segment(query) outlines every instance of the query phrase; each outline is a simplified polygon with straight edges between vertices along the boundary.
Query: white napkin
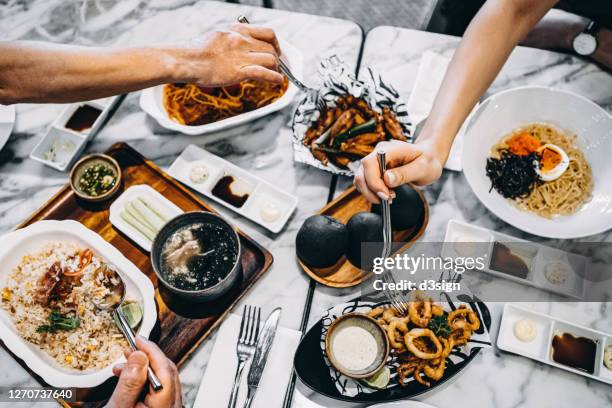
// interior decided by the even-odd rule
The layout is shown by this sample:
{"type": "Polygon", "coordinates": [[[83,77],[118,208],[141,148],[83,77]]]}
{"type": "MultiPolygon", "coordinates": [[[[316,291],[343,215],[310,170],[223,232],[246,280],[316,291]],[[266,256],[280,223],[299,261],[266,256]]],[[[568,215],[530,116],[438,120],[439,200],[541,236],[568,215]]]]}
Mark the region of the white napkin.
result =
{"type": "MultiPolygon", "coordinates": [[[[436,95],[440,87],[448,66],[451,59],[432,51],[425,51],[422,56],[416,79],[407,106],[413,122],[413,127],[412,132],[414,135],[414,127],[427,117],[431,110],[436,95]]],[[[445,168],[454,171],[462,171],[461,154],[463,142],[463,137],[467,120],[466,120],[454,140],[445,168]]]]}
{"type": "MultiPolygon", "coordinates": [[[[226,407],[229,401],[237,365],[236,344],[240,326],[241,316],[230,314],[219,330],[207,367],[195,400],[194,407],[226,407]]],[[[252,405],[253,408],[281,407],[292,370],[294,355],[301,337],[300,332],[279,326],[268,359],[259,387],[252,405]]],[[[243,373],[243,379],[240,389],[237,406],[241,407],[246,399],[248,364],[243,373]]]]}

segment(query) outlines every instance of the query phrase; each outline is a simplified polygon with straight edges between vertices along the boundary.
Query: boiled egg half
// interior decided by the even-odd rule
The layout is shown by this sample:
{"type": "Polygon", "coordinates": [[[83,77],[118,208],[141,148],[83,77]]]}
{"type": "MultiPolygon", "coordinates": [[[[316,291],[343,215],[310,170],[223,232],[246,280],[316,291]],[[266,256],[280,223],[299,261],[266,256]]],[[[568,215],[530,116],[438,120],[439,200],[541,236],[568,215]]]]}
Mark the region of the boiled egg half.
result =
{"type": "Polygon", "coordinates": [[[567,169],[569,165],[569,159],[565,151],[557,145],[551,144],[545,144],[538,148],[537,152],[539,156],[539,159],[536,164],[536,172],[543,181],[552,181],[560,177],[567,169]]]}

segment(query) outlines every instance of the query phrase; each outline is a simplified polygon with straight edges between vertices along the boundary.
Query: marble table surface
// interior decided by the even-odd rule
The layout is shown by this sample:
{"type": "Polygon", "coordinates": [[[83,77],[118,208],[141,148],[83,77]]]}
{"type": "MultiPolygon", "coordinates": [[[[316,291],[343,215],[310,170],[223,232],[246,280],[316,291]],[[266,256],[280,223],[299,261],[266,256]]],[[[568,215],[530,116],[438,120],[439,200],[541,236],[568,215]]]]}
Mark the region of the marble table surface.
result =
{"type": "MultiPolygon", "coordinates": [[[[441,408],[464,407],[490,407],[499,408],[522,407],[612,407],[612,388],[608,385],[544,365],[525,358],[505,353],[494,348],[481,354],[454,383],[423,401],[441,408]]],[[[579,58],[557,53],[518,46],[486,95],[521,85],[542,85],[572,91],[585,96],[612,112],[612,76],[594,65],[579,58]]],[[[372,67],[407,100],[413,88],[422,54],[428,50],[450,57],[459,43],[460,38],[400,28],[382,26],[371,30],[367,35],[359,72],[364,75],[366,67],[372,67]]],[[[510,235],[555,246],[556,242],[529,235],[503,222],[487,210],[471,191],[462,173],[445,171],[441,179],[424,190],[430,206],[429,224],[421,240],[427,242],[443,242],[448,220],[456,219],[510,235]]],[[[541,290],[542,301],[521,305],[532,309],[594,328],[608,333],[612,332],[612,303],[550,302],[541,290]]],[[[337,291],[325,289],[316,291],[311,318],[311,325],[324,310],[339,301],[337,291]]],[[[489,303],[493,313],[492,340],[496,339],[503,303],[489,303]]],[[[583,239],[589,242],[608,242],[612,240],[612,231],[583,239]]],[[[309,393],[302,386],[303,393],[324,406],[343,406],[309,393]]],[[[356,290],[345,290],[343,295],[346,299],[356,296],[356,290]]],[[[524,286],[507,281],[508,289],[520,289],[524,286]]],[[[341,185],[349,184],[350,180],[344,180],[341,185]]]]}
{"type": "MultiPolygon", "coordinates": [[[[274,235],[223,207],[213,204],[216,209],[273,253],[274,259],[273,267],[253,288],[236,310],[241,311],[243,303],[262,306],[262,315],[266,315],[275,307],[281,306],[283,310],[281,325],[298,330],[309,281],[295,261],[294,243],[297,230],[305,218],[326,204],[331,176],[311,167],[294,163],[290,131],[291,108],[239,127],[205,136],[184,136],[160,128],[138,107],[139,92],[127,96],[113,117],[87,148],[87,152],[101,152],[117,141],[125,141],[162,167],[168,166],[188,144],[196,144],[222,156],[239,166],[268,181],[282,184],[284,190],[299,197],[298,208],[281,234],[274,235]]],[[[275,28],[277,34],[300,50],[304,58],[305,82],[315,85],[318,81],[317,66],[322,57],[337,54],[351,69],[356,69],[363,38],[362,28],[352,22],[330,18],[216,2],[177,1],[122,1],[104,10],[105,3],[49,1],[33,1],[28,6],[18,3],[0,9],[0,38],[51,41],[89,45],[132,45],[192,39],[210,29],[231,23],[241,14],[247,15],[251,22],[275,28]]],[[[63,105],[18,105],[16,126],[7,145],[0,152],[0,232],[9,231],[39,207],[67,182],[67,175],[29,159],[29,154],[47,127],[62,110],[63,105]]],[[[180,371],[185,406],[192,406],[214,342],[214,335],[200,347],[180,371]]],[[[0,347],[0,386],[34,385],[35,381],[0,347]]]]}
{"type": "MultiPolygon", "coordinates": [[[[38,0],[27,3],[13,2],[0,9],[0,39],[31,39],[91,45],[130,45],[187,39],[245,13],[254,22],[270,26],[304,53],[306,82],[316,83],[316,62],[325,55],[338,54],[350,67],[356,67],[363,34],[355,23],[328,18],[212,2],[198,2],[187,0],[124,0],[120,2],[64,2],[60,0],[38,0]]],[[[198,144],[267,180],[281,183],[287,191],[299,197],[298,209],[282,233],[274,235],[219,206],[213,206],[270,250],[276,259],[273,268],[250,292],[243,303],[261,305],[265,314],[278,305],[283,307],[282,325],[298,330],[309,281],[294,260],[294,235],[304,219],[326,203],[331,177],[327,174],[292,161],[289,124],[291,109],[218,134],[196,137],[183,136],[158,128],[138,107],[138,92],[128,96],[105,128],[88,147],[89,152],[102,151],[117,141],[125,141],[163,167],[169,165],[188,143],[198,144]]],[[[428,398],[427,402],[439,407],[484,406],[496,407],[568,406],[600,407],[611,405],[610,387],[521,358],[492,350],[480,356],[452,386],[428,398]]],[[[8,231],[47,200],[66,180],[66,175],[30,160],[28,155],[48,125],[62,109],[62,105],[18,105],[16,127],[9,142],[0,153],[0,231],[8,231]]],[[[611,76],[577,58],[536,50],[518,49],[490,91],[526,84],[546,84],[579,92],[612,111],[611,76]]],[[[422,51],[430,49],[449,56],[457,44],[457,38],[388,27],[381,27],[369,32],[361,66],[373,66],[407,98],[411,92],[422,51]]],[[[461,174],[446,172],[440,182],[425,190],[431,206],[430,224],[424,239],[441,240],[448,220],[455,217],[521,237],[523,233],[498,220],[478,203],[461,174]]],[[[612,331],[612,323],[602,318],[612,311],[609,304],[539,303],[532,307],[603,330],[612,331]]],[[[192,405],[214,341],[214,336],[201,346],[180,371],[185,406],[192,405]]],[[[34,380],[0,348],[0,386],[34,385],[34,380]]],[[[326,308],[356,294],[354,290],[334,290],[317,285],[310,320],[312,325],[326,308]]],[[[347,406],[316,395],[299,383],[294,407],[347,406]]],[[[340,179],[335,189],[338,194],[351,183],[349,179],[340,179]]],[[[495,316],[498,320],[501,305],[494,305],[495,316]]],[[[610,240],[609,236],[594,238],[610,240]]]]}

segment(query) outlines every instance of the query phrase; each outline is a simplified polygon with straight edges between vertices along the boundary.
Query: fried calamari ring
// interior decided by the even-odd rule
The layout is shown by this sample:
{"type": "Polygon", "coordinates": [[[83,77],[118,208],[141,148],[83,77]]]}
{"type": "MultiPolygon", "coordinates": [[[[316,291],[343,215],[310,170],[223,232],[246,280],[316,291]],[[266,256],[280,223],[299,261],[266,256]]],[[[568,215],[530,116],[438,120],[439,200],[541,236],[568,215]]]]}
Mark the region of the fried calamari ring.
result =
{"type": "Polygon", "coordinates": [[[432,316],[432,303],[430,299],[424,299],[426,300],[413,301],[409,303],[409,309],[408,307],[410,321],[417,326],[422,328],[427,327],[432,316]]]}
{"type": "Polygon", "coordinates": [[[383,307],[378,307],[371,310],[367,313],[368,316],[373,318],[376,319],[381,315],[382,315],[385,310],[385,308],[383,307]]]}
{"type": "Polygon", "coordinates": [[[451,334],[448,339],[452,341],[454,345],[460,346],[461,345],[465,345],[471,336],[472,334],[471,330],[470,330],[466,328],[457,328],[451,332],[451,334]]]}
{"type": "Polygon", "coordinates": [[[416,368],[420,365],[420,361],[412,361],[400,364],[397,368],[398,377],[398,381],[401,386],[405,386],[407,385],[405,381],[410,375],[414,374],[416,368]]]}
{"type": "Polygon", "coordinates": [[[408,320],[407,318],[402,319],[398,318],[394,318],[389,324],[387,328],[387,335],[390,344],[392,348],[400,350],[404,350],[405,346],[401,339],[402,339],[404,334],[409,330],[407,326],[408,320]],[[399,342],[397,339],[400,338],[399,342]],[[399,331],[399,336],[397,335],[399,331]]]}
{"type": "Polygon", "coordinates": [[[419,328],[415,328],[406,333],[404,337],[405,344],[407,349],[417,357],[425,360],[429,360],[437,358],[441,355],[443,348],[440,342],[437,337],[432,330],[428,329],[419,328]],[[414,342],[421,337],[425,337],[429,339],[436,349],[435,352],[426,351],[420,350],[414,342]]]}
{"type": "Polygon", "coordinates": [[[438,381],[443,377],[446,367],[446,358],[440,358],[438,363],[434,366],[426,365],[423,367],[423,371],[426,376],[433,380],[438,381]]]}
{"type": "Polygon", "coordinates": [[[385,309],[382,315],[382,319],[383,319],[389,323],[393,320],[391,319],[398,317],[398,312],[394,307],[390,307],[385,309]]]}
{"type": "Polygon", "coordinates": [[[480,326],[480,322],[476,314],[473,310],[467,308],[466,305],[462,305],[455,310],[449,313],[448,318],[448,325],[453,329],[468,329],[471,331],[479,330],[480,326]]]}
{"type": "Polygon", "coordinates": [[[435,316],[441,316],[444,314],[444,310],[442,306],[436,304],[432,304],[432,315],[435,316]]]}
{"type": "Polygon", "coordinates": [[[425,364],[421,364],[417,366],[413,375],[416,381],[426,386],[426,387],[430,387],[431,384],[427,381],[424,380],[421,375],[422,370],[427,366],[425,364]]]}

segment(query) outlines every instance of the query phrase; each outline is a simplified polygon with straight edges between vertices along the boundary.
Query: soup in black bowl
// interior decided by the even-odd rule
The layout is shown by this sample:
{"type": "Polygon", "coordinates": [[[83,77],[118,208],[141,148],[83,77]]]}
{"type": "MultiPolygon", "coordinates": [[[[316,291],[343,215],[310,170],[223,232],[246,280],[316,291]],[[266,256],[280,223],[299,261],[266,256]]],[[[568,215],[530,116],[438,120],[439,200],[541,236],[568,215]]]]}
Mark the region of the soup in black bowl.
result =
{"type": "Polygon", "coordinates": [[[240,274],[240,242],[237,234],[233,227],[222,218],[217,215],[206,212],[193,212],[180,215],[166,224],[155,238],[151,253],[151,260],[155,271],[158,277],[170,291],[186,298],[199,301],[207,301],[217,298],[229,290],[240,274]]]}

